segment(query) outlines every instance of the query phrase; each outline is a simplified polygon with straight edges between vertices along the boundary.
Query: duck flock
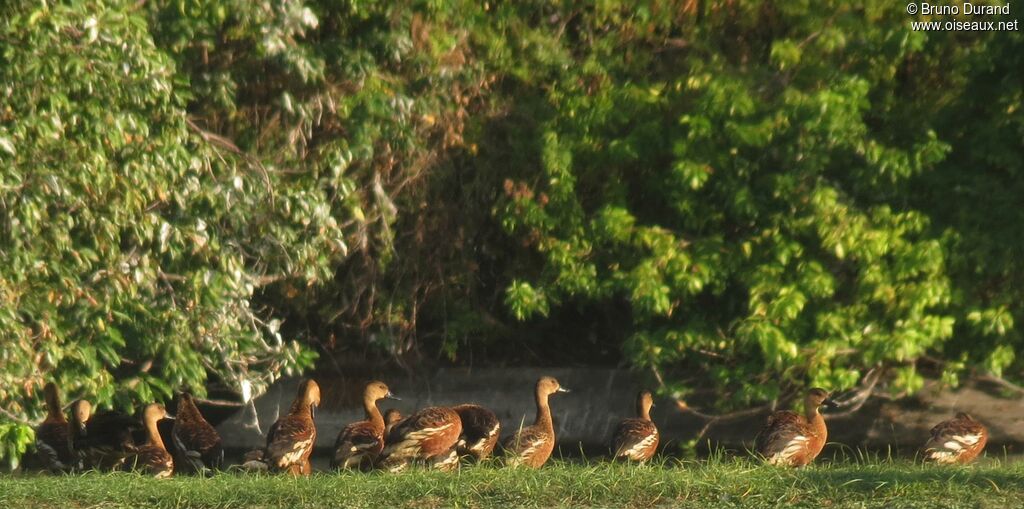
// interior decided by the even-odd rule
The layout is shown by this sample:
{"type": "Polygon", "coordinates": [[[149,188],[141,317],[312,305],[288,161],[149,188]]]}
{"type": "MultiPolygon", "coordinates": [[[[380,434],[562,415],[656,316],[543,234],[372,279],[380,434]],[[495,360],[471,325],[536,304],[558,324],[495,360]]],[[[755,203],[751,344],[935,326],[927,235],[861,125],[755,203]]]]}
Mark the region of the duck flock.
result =
{"type": "MultiPolygon", "coordinates": [[[[44,387],[48,416],[36,429],[36,455],[46,470],[57,473],[97,470],[132,470],[163,479],[179,473],[210,473],[224,468],[224,456],[219,434],[205,419],[189,394],[179,394],[176,416],[170,416],[162,405],[154,403],[144,407],[141,421],[114,411],[93,412],[88,400],[76,400],[70,407],[70,420],[65,416],[57,386],[51,383],[44,387]],[[134,430],[145,430],[144,440],[136,439],[134,430]]],[[[363,396],[366,419],[346,425],[337,435],[330,463],[332,469],[384,470],[397,473],[412,466],[448,471],[489,458],[499,443],[500,423],[493,411],[475,404],[424,408],[405,418],[392,408],[382,415],[377,404],[382,399],[397,399],[385,383],[376,380],[366,385],[363,396]]],[[[311,458],[316,440],[315,411],[320,402],[320,388],[314,380],[304,380],[288,413],[277,420],[267,434],[265,447],[247,453],[240,469],[306,475],[312,474],[311,458]]],[[[804,414],[782,410],[772,413],[755,441],[757,455],[771,465],[798,467],[811,463],[820,453],[827,439],[827,428],[818,408],[832,404],[827,390],[811,388],[804,398],[804,414]]],[[[548,460],[557,444],[548,400],[551,395],[566,391],[554,377],[541,377],[535,385],[536,417],[534,423],[518,430],[501,441],[505,466],[539,468],[548,460]]],[[[988,435],[986,427],[963,412],[935,426],[922,450],[924,460],[942,464],[964,464],[973,461],[984,449],[988,435]]],[[[650,392],[642,391],[636,399],[636,417],[621,420],[609,440],[613,459],[644,463],[655,455],[661,436],[649,413],[654,401],[650,392]]]]}

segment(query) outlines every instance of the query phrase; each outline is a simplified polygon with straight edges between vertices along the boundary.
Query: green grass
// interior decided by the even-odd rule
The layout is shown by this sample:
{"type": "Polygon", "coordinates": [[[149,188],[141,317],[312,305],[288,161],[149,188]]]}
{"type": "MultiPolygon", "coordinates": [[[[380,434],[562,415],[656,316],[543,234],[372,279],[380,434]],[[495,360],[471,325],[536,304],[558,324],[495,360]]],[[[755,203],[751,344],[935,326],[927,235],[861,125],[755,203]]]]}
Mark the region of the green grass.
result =
{"type": "Polygon", "coordinates": [[[457,473],[414,471],[396,475],[380,473],[318,474],[306,479],[259,475],[223,474],[208,479],[183,477],[160,481],[129,474],[87,474],[61,477],[39,476],[0,476],[0,507],[23,508],[136,507],[257,507],[399,507],[422,508],[447,507],[830,507],[1018,507],[1024,498],[1024,463],[989,460],[978,466],[945,468],[916,465],[903,461],[869,460],[842,462],[796,470],[778,469],[744,460],[715,459],[689,462],[672,460],[646,466],[600,463],[585,465],[555,461],[539,471],[501,469],[489,466],[466,468],[457,473]]]}

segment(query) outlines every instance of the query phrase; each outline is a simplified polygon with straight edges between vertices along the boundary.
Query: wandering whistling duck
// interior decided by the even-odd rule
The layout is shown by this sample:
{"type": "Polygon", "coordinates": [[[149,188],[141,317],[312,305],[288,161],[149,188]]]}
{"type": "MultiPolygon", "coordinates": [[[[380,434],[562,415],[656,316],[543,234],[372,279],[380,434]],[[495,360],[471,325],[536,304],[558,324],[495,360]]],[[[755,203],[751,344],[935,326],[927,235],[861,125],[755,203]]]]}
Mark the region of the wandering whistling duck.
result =
{"type": "Polygon", "coordinates": [[[167,450],[158,429],[158,422],[162,419],[173,419],[166,411],[163,405],[157,404],[150,404],[144,409],[143,420],[147,434],[147,441],[142,445],[134,448],[127,458],[127,466],[129,470],[141,471],[160,479],[170,478],[174,470],[174,464],[172,456],[167,450]]]}
{"type": "Polygon", "coordinates": [[[320,404],[320,388],[314,380],[305,380],[300,384],[298,392],[288,414],[278,419],[269,430],[264,458],[271,471],[285,471],[295,475],[308,475],[309,458],[313,450],[316,438],[316,430],[314,421],[315,409],[320,404]]]}
{"type": "Polygon", "coordinates": [[[403,419],[400,411],[396,409],[392,408],[384,412],[383,418],[385,423],[385,429],[383,434],[384,438],[388,436],[395,425],[403,419]]]}
{"type": "Polygon", "coordinates": [[[931,437],[923,448],[924,460],[942,464],[966,464],[974,460],[983,450],[987,442],[988,434],[986,427],[966,413],[958,412],[955,418],[941,422],[931,429],[931,437]]]}
{"type": "Polygon", "coordinates": [[[197,473],[221,468],[223,460],[223,450],[221,444],[221,438],[213,426],[207,422],[197,407],[191,394],[181,393],[178,398],[176,417],[173,424],[172,435],[175,457],[179,471],[188,470],[197,473]]]}
{"type": "Polygon", "coordinates": [[[372,467],[384,446],[384,434],[386,423],[377,406],[377,401],[381,399],[399,399],[392,394],[387,385],[379,381],[375,381],[366,385],[363,396],[363,404],[366,420],[349,424],[342,429],[336,439],[334,456],[331,463],[331,468],[372,467]]]}
{"type": "Polygon", "coordinates": [[[559,392],[570,392],[566,389],[562,388],[557,380],[551,377],[543,377],[538,380],[535,390],[535,397],[537,412],[534,424],[523,428],[505,440],[503,444],[508,464],[512,466],[524,465],[533,468],[539,468],[545,463],[552,453],[556,439],[548,400],[550,395],[559,392]]]}
{"type": "Polygon", "coordinates": [[[459,416],[462,423],[462,432],[457,447],[457,451],[460,456],[470,456],[480,461],[489,457],[498,441],[500,429],[500,423],[496,415],[489,409],[473,404],[463,404],[452,408],[459,416]]]}
{"type": "Polygon", "coordinates": [[[53,473],[66,472],[78,467],[78,462],[70,446],[69,424],[63,412],[58,387],[50,381],[44,388],[45,401],[47,408],[47,415],[43,422],[35,429],[36,443],[36,454],[43,467],[53,473]]]}
{"type": "Polygon", "coordinates": [[[107,411],[92,414],[91,404],[85,400],[77,400],[72,404],[71,411],[72,420],[70,424],[71,447],[81,460],[84,468],[100,470],[112,470],[121,468],[128,453],[134,449],[131,431],[139,426],[136,420],[119,412],[107,411]]]}
{"type": "Polygon", "coordinates": [[[406,419],[396,424],[386,438],[386,445],[381,454],[381,466],[392,472],[402,471],[410,462],[423,462],[436,468],[445,469],[452,467],[451,457],[455,455],[455,462],[457,466],[456,444],[462,431],[462,424],[458,414],[450,408],[442,407],[430,407],[416,412],[406,419]]]}
{"type": "Polygon", "coordinates": [[[612,435],[611,446],[614,459],[625,459],[640,462],[645,462],[653,456],[659,443],[659,433],[657,428],[650,418],[650,410],[653,405],[652,394],[648,391],[642,391],[637,395],[636,406],[637,417],[625,419],[620,422],[612,435]]]}
{"type": "Polygon", "coordinates": [[[819,406],[834,407],[828,392],[819,388],[810,389],[804,399],[805,416],[791,411],[776,411],[768,417],[766,425],[756,439],[756,450],[771,465],[800,467],[811,463],[821,451],[827,441],[827,428],[823,417],[819,411],[819,406]]]}

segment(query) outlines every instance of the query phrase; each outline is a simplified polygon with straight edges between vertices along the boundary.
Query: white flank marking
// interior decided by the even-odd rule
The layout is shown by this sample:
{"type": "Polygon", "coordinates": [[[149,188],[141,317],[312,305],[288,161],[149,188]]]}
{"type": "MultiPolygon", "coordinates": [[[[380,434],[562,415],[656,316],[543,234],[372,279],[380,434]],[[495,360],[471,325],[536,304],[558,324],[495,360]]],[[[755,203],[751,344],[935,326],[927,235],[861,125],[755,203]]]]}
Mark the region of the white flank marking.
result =
{"type": "Polygon", "coordinates": [[[809,441],[808,437],[801,435],[797,435],[790,440],[782,450],[769,457],[769,463],[774,465],[789,464],[793,456],[803,450],[809,441]]]}
{"type": "Polygon", "coordinates": [[[416,458],[420,455],[422,448],[421,442],[433,437],[436,434],[451,427],[453,423],[449,423],[442,426],[433,428],[426,428],[408,433],[404,436],[402,440],[389,446],[384,454],[389,457],[406,458],[416,458]]]}
{"type": "Polygon", "coordinates": [[[980,439],[980,435],[976,434],[969,435],[955,435],[951,438],[963,444],[969,445],[973,445],[977,443],[980,439]]]}
{"type": "MultiPolygon", "coordinates": [[[[510,465],[517,466],[530,457],[537,451],[537,449],[547,441],[545,438],[540,438],[529,443],[523,450],[516,453],[509,460],[510,465]]],[[[516,441],[515,446],[522,446],[520,442],[516,441]]]]}
{"type": "Polygon", "coordinates": [[[312,446],[312,439],[308,439],[303,441],[295,442],[292,446],[292,450],[284,454],[281,457],[277,462],[277,467],[282,469],[299,462],[307,449],[312,446]]]}
{"type": "Polygon", "coordinates": [[[943,447],[951,451],[959,451],[963,449],[963,447],[961,443],[955,440],[950,440],[943,443],[943,447]]]}
{"type": "Polygon", "coordinates": [[[658,437],[656,433],[647,436],[628,449],[620,452],[619,456],[625,456],[634,461],[640,461],[644,459],[643,454],[654,442],[658,437]]]}

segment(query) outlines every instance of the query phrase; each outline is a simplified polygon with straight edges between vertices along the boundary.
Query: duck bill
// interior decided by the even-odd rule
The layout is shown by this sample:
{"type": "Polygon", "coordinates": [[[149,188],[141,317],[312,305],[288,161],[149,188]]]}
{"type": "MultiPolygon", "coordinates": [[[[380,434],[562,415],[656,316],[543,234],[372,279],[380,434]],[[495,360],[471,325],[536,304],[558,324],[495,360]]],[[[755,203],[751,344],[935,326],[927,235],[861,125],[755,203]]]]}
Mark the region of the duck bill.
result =
{"type": "Polygon", "coordinates": [[[317,406],[316,404],[311,404],[310,407],[310,411],[311,417],[315,419],[316,416],[317,406]]]}
{"type": "Polygon", "coordinates": [[[832,399],[830,398],[823,400],[821,406],[827,409],[834,409],[839,408],[839,405],[832,399]]]}
{"type": "Polygon", "coordinates": [[[396,400],[397,401],[401,401],[401,398],[395,395],[391,392],[389,391],[385,396],[386,399],[396,400]]]}
{"type": "Polygon", "coordinates": [[[564,393],[568,393],[572,392],[570,390],[563,387],[559,387],[557,390],[557,392],[564,393]]]}

